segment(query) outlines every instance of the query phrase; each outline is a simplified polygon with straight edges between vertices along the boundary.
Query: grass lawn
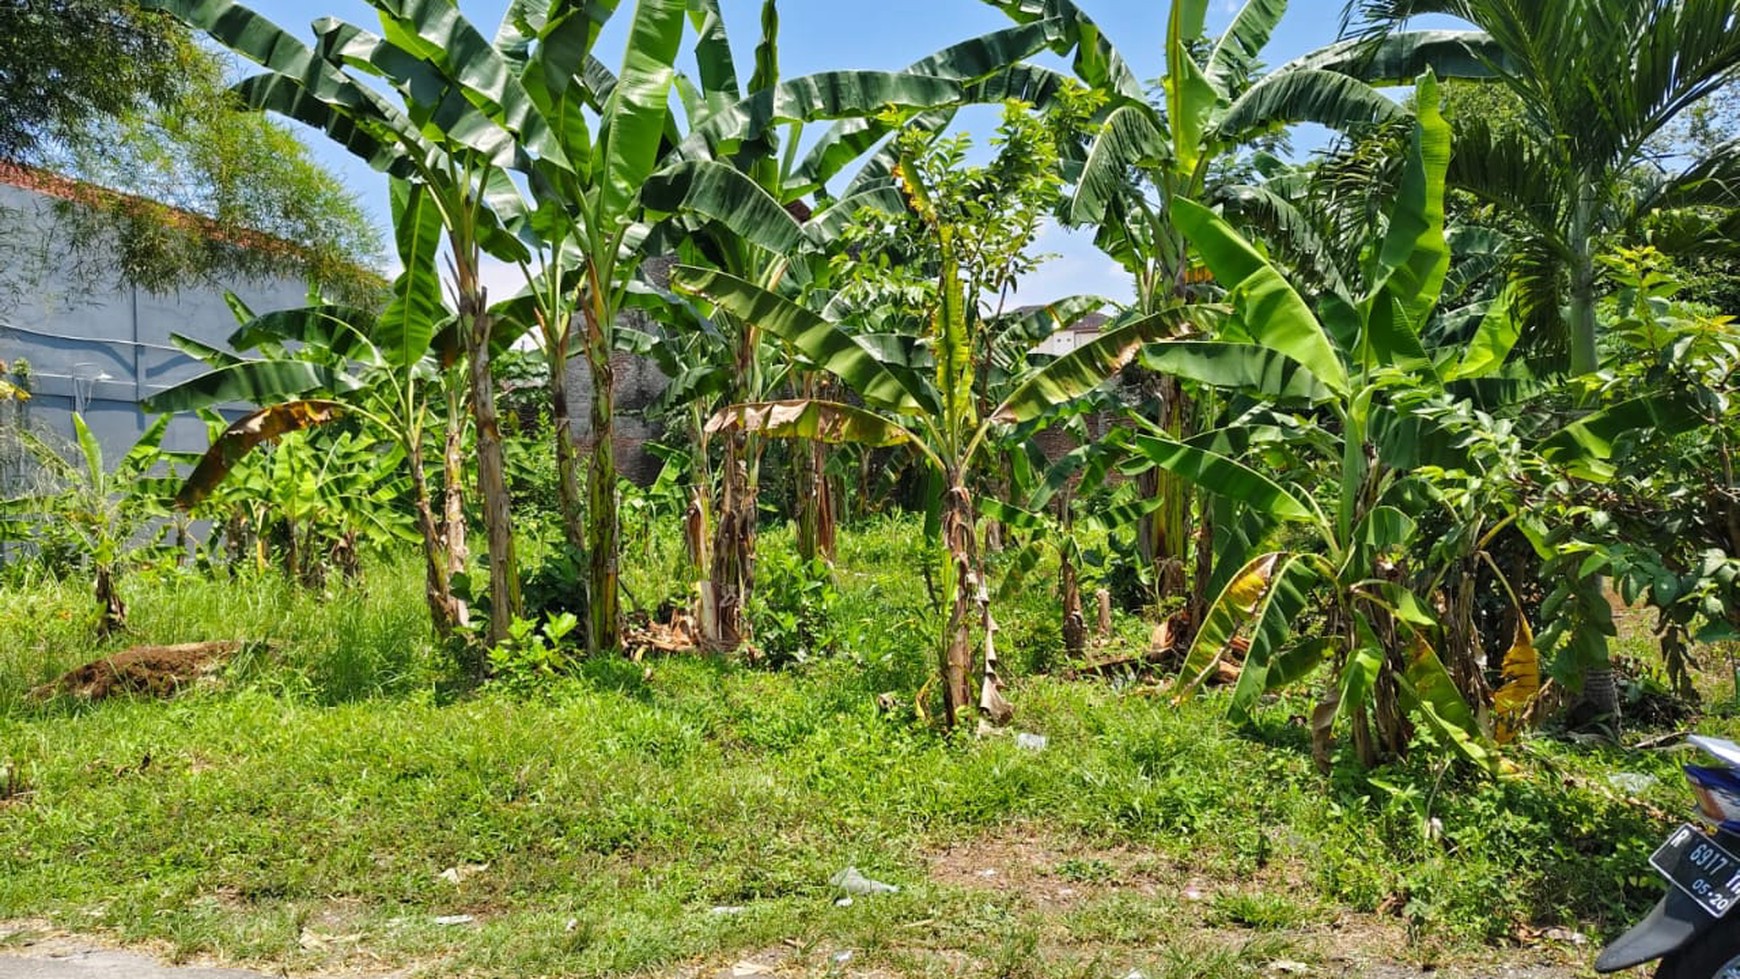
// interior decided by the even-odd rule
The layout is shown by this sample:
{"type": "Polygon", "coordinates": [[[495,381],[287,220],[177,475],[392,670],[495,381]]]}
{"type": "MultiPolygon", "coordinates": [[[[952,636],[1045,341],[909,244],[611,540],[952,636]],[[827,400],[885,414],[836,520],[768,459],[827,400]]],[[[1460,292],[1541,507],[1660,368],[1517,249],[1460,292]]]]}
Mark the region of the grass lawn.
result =
{"type": "MultiPolygon", "coordinates": [[[[363,588],[324,596],[299,594],[272,578],[220,583],[174,572],[130,581],[135,642],[270,637],[277,645],[234,662],[220,682],[168,702],[32,703],[23,691],[100,652],[84,640],[86,599],[78,583],[18,582],[0,591],[0,769],[0,914],[198,955],[304,972],[416,967],[432,975],[746,974],[748,961],[816,975],[1256,976],[1283,960],[1333,972],[1348,961],[1454,962],[1528,944],[1530,954],[1581,964],[1660,894],[1645,857],[1691,803],[1675,767],[1685,756],[1534,739],[1517,749],[1515,777],[1480,779],[1418,756],[1393,770],[1320,776],[1311,763],[1303,699],[1273,702],[1250,730],[1227,724],[1217,695],[1176,708],[1154,687],[1027,675],[1011,685],[1019,730],[1047,736],[1038,752],[1007,736],[943,738],[917,721],[910,706],[932,660],[912,526],[890,522],[850,537],[828,617],[841,651],[777,671],[691,658],[586,663],[565,679],[453,695],[426,633],[415,562],[373,568],[363,588]],[[848,866],[901,889],[842,902],[830,878],[848,866]],[[1622,771],[1655,779],[1634,797],[1609,779],[1622,771]]],[[[1037,584],[1004,615],[1011,658],[1029,666],[1049,660],[1045,590],[1037,584]]],[[[656,594],[658,560],[645,561],[630,589],[656,594]]],[[[1734,722],[1709,718],[1698,729],[1733,734],[1734,722]]]]}

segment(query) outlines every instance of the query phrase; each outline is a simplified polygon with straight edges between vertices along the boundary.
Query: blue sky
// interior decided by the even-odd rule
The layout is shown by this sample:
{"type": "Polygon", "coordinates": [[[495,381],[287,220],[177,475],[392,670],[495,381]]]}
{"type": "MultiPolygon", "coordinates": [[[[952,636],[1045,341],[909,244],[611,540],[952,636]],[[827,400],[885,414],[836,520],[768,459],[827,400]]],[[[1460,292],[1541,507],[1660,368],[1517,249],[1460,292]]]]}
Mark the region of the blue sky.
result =
{"type": "MultiPolygon", "coordinates": [[[[896,69],[948,44],[1008,25],[1003,13],[977,0],[786,0],[780,5],[782,71],[786,77],[839,68],[896,69]]],[[[1020,298],[1027,303],[1081,293],[1092,293],[1127,302],[1133,292],[1128,278],[1093,248],[1090,236],[1052,228],[1040,239],[1039,250],[1060,256],[1024,282],[1020,298]]],[[[1162,42],[1169,5],[1165,0],[1078,0],[1143,78],[1156,78],[1163,69],[1162,42]]],[[[1294,0],[1267,52],[1270,64],[1278,64],[1335,40],[1342,0],[1294,0]]],[[[379,22],[363,0],[252,0],[250,6],[306,39],[308,24],[322,16],[335,16],[373,29],[379,22]]],[[[321,159],[338,172],[380,222],[385,224],[386,180],[314,134],[309,141],[321,159]]],[[[721,0],[740,65],[749,65],[759,30],[760,0],[721,0]]],[[[464,13],[487,34],[493,34],[507,0],[460,0],[464,13]]],[[[622,27],[632,0],[624,0],[612,32],[600,44],[601,59],[613,66],[621,61],[622,27]]],[[[1218,34],[1238,8],[1238,0],[1214,0],[1209,19],[1209,32],[1218,34]]],[[[499,295],[508,284],[507,270],[497,270],[503,277],[492,293],[499,295]]],[[[1304,133],[1296,146],[1307,150],[1317,139],[1304,133]]],[[[963,124],[972,129],[974,116],[963,124]]]]}

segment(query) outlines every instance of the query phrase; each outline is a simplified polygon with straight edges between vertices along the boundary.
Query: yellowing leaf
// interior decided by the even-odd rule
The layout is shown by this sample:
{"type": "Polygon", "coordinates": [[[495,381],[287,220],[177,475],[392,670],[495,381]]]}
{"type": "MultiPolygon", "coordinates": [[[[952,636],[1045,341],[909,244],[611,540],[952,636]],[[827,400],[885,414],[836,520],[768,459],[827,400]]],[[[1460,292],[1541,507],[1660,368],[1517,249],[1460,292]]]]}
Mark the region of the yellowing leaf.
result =
{"type": "Polygon", "coordinates": [[[1519,615],[1515,639],[1503,662],[1503,683],[1493,696],[1493,708],[1495,720],[1495,740],[1502,745],[1514,740],[1526,722],[1527,714],[1541,692],[1540,660],[1530,628],[1525,618],[1519,615]]]}
{"type": "Polygon", "coordinates": [[[1279,554],[1270,554],[1265,559],[1249,568],[1246,572],[1234,580],[1226,589],[1227,600],[1246,615],[1251,614],[1266,591],[1278,559],[1279,554]]]}

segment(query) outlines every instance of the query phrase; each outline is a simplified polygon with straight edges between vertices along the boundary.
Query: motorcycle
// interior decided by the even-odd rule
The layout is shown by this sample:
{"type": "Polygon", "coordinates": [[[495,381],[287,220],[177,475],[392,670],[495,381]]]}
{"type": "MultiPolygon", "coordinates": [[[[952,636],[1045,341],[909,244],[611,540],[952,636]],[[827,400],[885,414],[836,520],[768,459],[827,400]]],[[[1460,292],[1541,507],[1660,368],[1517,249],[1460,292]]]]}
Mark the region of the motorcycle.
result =
{"type": "Polygon", "coordinates": [[[1602,951],[1595,964],[1596,972],[1608,973],[1659,960],[1657,979],[1740,979],[1740,912],[1729,913],[1740,900],[1740,743],[1695,735],[1687,740],[1720,763],[1716,766],[1687,765],[1684,769],[1698,802],[1699,815],[1709,826],[1681,825],[1651,857],[1651,864],[1669,883],[1668,892],[1646,918],[1602,951]]]}

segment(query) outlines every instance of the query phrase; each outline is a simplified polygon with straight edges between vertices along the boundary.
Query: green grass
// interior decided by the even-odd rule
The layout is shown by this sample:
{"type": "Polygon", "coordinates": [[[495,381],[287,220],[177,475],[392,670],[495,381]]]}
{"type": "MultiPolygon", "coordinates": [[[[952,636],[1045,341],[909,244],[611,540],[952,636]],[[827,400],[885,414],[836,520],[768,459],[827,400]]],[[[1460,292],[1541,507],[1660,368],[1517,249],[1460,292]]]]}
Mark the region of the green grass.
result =
{"type": "MultiPolygon", "coordinates": [[[[453,698],[425,627],[415,562],[373,568],[363,589],[309,597],[270,579],[216,583],[174,573],[130,582],[136,642],[245,637],[275,640],[273,654],[235,667],[224,684],[167,702],[28,703],[20,692],[99,651],[82,641],[83,590],[39,581],[1,591],[0,670],[0,765],[15,769],[18,795],[0,802],[0,920],[37,916],[192,953],[305,969],[420,962],[434,974],[594,975],[657,972],[766,954],[791,966],[839,972],[831,956],[850,949],[850,967],[906,974],[1256,976],[1273,958],[1311,959],[1328,924],[1345,915],[1411,935],[1415,957],[1468,952],[1548,924],[1610,935],[1648,905],[1659,888],[1645,861],[1666,826],[1606,783],[1619,770],[1657,776],[1644,801],[1674,815],[1688,805],[1671,756],[1530,741],[1513,778],[1492,782],[1445,770],[1427,757],[1367,776],[1343,766],[1327,780],[1314,770],[1297,700],[1275,702],[1249,731],[1227,726],[1215,696],[1177,708],[1152,693],[1030,675],[1013,684],[1019,728],[1049,736],[1045,752],[1021,751],[1010,737],[944,739],[876,698],[891,691],[907,706],[931,667],[930,635],[912,525],[893,521],[847,537],[833,618],[843,642],[836,654],[778,673],[700,659],[595,662],[528,695],[497,687],[453,698]],[[903,890],[838,907],[828,877],[850,864],[903,890]],[[434,917],[470,913],[470,925],[437,926],[434,917]],[[450,883],[443,870],[487,866],[450,883]]],[[[1002,617],[1038,637],[1048,602],[1037,586],[1002,617]]],[[[1056,652],[1011,646],[1017,662],[1056,652]]]]}

